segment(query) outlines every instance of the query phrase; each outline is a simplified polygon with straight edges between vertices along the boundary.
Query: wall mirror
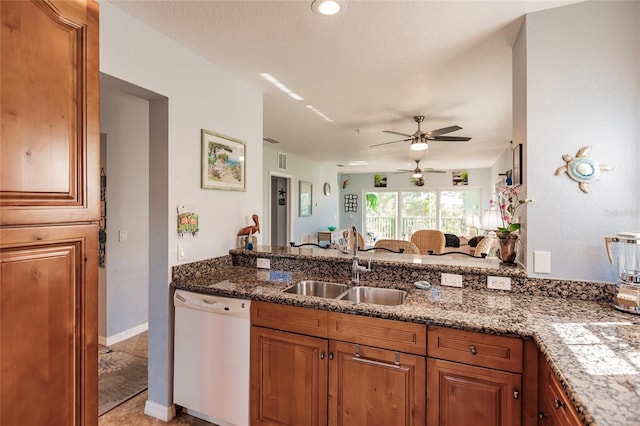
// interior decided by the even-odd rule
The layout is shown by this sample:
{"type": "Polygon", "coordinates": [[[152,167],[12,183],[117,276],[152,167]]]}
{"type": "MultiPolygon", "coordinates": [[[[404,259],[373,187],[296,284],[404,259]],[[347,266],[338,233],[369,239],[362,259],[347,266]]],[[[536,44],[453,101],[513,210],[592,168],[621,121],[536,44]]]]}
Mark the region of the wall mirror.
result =
{"type": "Polygon", "coordinates": [[[299,181],[299,217],[307,217],[312,216],[312,183],[304,181],[299,181]]]}

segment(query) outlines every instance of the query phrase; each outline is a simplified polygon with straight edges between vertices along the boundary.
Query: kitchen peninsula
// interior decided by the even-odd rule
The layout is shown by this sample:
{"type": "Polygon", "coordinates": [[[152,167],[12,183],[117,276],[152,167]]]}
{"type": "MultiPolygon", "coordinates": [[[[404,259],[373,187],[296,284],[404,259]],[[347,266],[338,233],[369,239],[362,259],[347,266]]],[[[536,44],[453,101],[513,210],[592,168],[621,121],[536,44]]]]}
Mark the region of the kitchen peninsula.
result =
{"type": "MultiPolygon", "coordinates": [[[[587,425],[635,425],[640,417],[640,376],[637,355],[640,351],[640,318],[613,310],[607,298],[612,296],[611,284],[536,280],[527,278],[525,270],[503,267],[491,259],[433,260],[426,256],[405,257],[389,254],[371,254],[371,271],[361,275],[361,285],[377,287],[391,287],[407,291],[407,299],[399,306],[386,306],[283,293],[288,285],[307,279],[349,283],[351,256],[333,251],[304,248],[272,249],[260,246],[256,251],[230,250],[230,256],[174,267],[172,287],[195,292],[248,299],[287,306],[425,325],[429,331],[444,328],[534,342],[583,423],[587,425]],[[512,291],[485,290],[487,275],[511,277],[512,291]],[[441,272],[463,275],[463,288],[439,286],[441,272]],[[271,270],[255,268],[257,258],[269,259],[271,270]],[[433,286],[425,291],[412,286],[414,281],[429,281],[433,286]]],[[[367,260],[369,255],[361,252],[361,259],[367,260]]]]}

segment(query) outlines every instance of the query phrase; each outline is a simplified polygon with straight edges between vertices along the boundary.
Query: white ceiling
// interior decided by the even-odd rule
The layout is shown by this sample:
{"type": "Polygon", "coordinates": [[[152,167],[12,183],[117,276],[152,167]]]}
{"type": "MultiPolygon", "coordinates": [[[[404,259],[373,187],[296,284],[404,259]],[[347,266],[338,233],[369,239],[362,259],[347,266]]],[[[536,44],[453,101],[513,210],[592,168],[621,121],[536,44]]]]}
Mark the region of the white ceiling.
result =
{"type": "Polygon", "coordinates": [[[372,144],[398,140],[404,137],[381,132],[386,129],[410,134],[418,130],[413,115],[426,115],[423,132],[457,124],[464,129],[447,135],[473,137],[469,142],[430,142],[428,154],[422,154],[421,166],[444,169],[490,167],[509,144],[512,137],[512,82],[511,49],[526,13],[565,5],[574,1],[347,1],[347,10],[336,16],[324,18],[311,12],[311,1],[132,1],[110,0],[113,4],[258,88],[264,93],[264,137],[278,140],[277,150],[332,165],[343,164],[345,172],[384,172],[415,166],[408,141],[371,149],[372,144]],[[258,75],[267,72],[305,100],[295,101],[258,75]],[[329,123],[308,109],[311,104],[334,121],[329,123]],[[366,160],[370,166],[347,167],[351,160],[366,160]]]}

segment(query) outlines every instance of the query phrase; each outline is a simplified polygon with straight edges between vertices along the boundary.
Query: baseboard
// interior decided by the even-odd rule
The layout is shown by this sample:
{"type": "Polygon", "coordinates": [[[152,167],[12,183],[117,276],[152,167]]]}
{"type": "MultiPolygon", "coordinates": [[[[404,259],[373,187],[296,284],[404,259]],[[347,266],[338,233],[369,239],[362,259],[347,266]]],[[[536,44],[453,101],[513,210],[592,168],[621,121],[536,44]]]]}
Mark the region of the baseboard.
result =
{"type": "Polygon", "coordinates": [[[163,421],[167,422],[176,416],[176,408],[174,403],[169,406],[165,406],[161,404],[154,402],[148,399],[145,404],[144,414],[150,416],[154,417],[163,421]]]}
{"type": "Polygon", "coordinates": [[[125,340],[129,338],[137,335],[143,332],[148,330],[149,326],[148,322],[144,323],[119,333],[115,335],[106,337],[104,336],[98,336],[98,344],[105,346],[110,346],[125,340]]]}

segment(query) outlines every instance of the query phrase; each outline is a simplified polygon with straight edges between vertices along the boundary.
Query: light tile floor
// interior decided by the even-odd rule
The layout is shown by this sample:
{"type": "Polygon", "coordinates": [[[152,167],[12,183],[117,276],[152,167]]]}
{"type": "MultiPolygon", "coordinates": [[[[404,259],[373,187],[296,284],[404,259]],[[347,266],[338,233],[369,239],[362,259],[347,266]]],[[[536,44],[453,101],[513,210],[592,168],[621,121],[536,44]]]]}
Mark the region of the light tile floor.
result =
{"type": "MultiPolygon", "coordinates": [[[[162,425],[177,426],[210,426],[214,424],[186,414],[181,414],[177,416],[170,421],[166,422],[144,414],[144,408],[148,395],[147,391],[145,391],[106,413],[98,418],[98,426],[123,426],[127,425],[144,426],[158,426],[162,425]]],[[[124,341],[111,346],[112,349],[121,351],[143,357],[148,358],[148,333],[144,332],[124,341]]],[[[100,351],[106,348],[103,346],[99,346],[100,351]]]]}

